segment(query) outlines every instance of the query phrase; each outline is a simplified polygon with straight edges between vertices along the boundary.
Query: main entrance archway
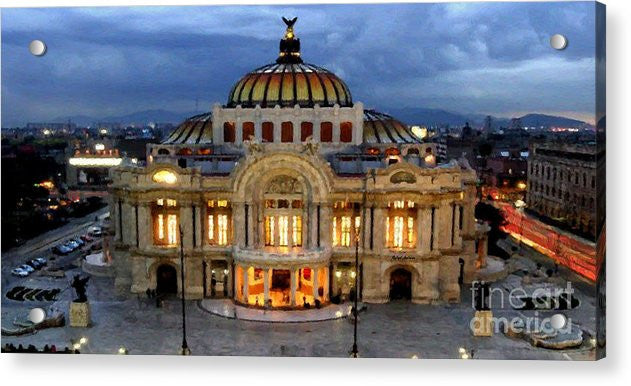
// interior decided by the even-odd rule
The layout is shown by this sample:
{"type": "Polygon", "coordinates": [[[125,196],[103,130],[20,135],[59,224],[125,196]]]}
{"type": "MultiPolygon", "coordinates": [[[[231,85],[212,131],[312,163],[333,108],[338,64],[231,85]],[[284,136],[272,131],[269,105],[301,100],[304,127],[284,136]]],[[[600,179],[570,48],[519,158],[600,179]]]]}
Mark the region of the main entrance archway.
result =
{"type": "Polygon", "coordinates": [[[391,273],[390,278],[390,291],[389,296],[390,300],[394,300],[403,299],[410,300],[412,296],[412,273],[404,268],[398,268],[391,273]]]}
{"type": "Polygon", "coordinates": [[[156,292],[159,294],[177,294],[178,287],[177,286],[177,274],[176,269],[171,265],[167,264],[163,264],[157,267],[156,274],[156,283],[157,281],[156,292]]]}

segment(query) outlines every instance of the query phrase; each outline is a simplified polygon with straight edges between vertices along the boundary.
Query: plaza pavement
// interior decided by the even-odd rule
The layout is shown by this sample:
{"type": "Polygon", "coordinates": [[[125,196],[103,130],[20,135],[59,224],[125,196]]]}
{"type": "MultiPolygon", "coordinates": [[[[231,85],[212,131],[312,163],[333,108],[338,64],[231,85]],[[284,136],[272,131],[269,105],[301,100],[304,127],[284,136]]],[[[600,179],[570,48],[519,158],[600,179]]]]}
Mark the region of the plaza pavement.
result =
{"type": "MultiPolygon", "coordinates": [[[[475,351],[473,359],[593,359],[595,352],[585,345],[578,349],[557,351],[533,347],[525,341],[496,334],[492,337],[473,337],[468,328],[473,312],[470,292],[465,290],[461,304],[449,305],[416,305],[405,301],[378,305],[368,304],[367,310],[360,314],[358,347],[361,357],[412,358],[460,358],[459,347],[475,351]]],[[[16,337],[2,337],[2,343],[43,346],[53,344],[62,348],[85,336],[89,341],[81,349],[82,353],[116,354],[120,347],[124,347],[132,354],[177,354],[182,342],[180,301],[176,299],[166,301],[164,308],[156,308],[155,303],[142,296],[117,301],[113,295],[113,278],[91,277],[88,290],[94,325],[89,328],[57,328],[42,330],[32,335],[16,337]]],[[[352,345],[353,325],[346,319],[298,323],[270,323],[236,320],[213,315],[202,309],[196,301],[187,301],[187,341],[193,355],[294,356],[348,357],[352,345]]],[[[51,307],[50,303],[36,302],[19,302],[8,300],[4,295],[10,288],[2,287],[2,327],[12,328],[13,319],[25,319],[32,307],[51,307]]],[[[588,329],[593,327],[593,301],[588,294],[579,293],[582,306],[566,313],[588,329]]],[[[29,279],[28,286],[51,287],[67,285],[73,272],[69,271],[66,279],[36,278],[29,279]]],[[[53,306],[66,312],[72,295],[68,289],[53,306]]],[[[507,309],[494,311],[496,316],[518,314],[507,309]]]]}

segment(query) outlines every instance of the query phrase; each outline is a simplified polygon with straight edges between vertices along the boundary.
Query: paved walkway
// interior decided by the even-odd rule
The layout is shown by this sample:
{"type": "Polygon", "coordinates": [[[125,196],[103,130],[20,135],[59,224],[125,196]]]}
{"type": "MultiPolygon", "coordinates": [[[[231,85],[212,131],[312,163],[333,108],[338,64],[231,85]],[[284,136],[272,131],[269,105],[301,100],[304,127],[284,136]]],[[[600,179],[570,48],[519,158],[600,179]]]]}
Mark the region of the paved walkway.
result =
{"type": "MultiPolygon", "coordinates": [[[[347,317],[351,313],[352,303],[348,302],[340,305],[332,304],[319,309],[297,310],[285,311],[287,310],[264,310],[235,305],[233,301],[229,299],[205,299],[199,302],[200,308],[212,314],[228,318],[250,321],[266,322],[285,323],[312,322],[338,319],[347,317]]],[[[358,309],[362,309],[361,303],[358,309]]]]}

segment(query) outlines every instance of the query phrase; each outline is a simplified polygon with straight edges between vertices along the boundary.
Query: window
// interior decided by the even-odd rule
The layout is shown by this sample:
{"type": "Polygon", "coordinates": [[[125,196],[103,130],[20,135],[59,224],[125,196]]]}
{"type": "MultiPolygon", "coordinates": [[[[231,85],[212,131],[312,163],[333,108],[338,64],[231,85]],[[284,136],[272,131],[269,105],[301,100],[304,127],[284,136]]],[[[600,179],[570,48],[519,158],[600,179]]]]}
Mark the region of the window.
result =
{"type": "Polygon", "coordinates": [[[224,142],[229,143],[234,143],[235,141],[235,123],[233,122],[224,122],[223,133],[223,138],[224,142]]]}
{"type": "Polygon", "coordinates": [[[341,122],[340,127],[340,142],[347,143],[348,143],[352,142],[352,138],[353,130],[352,122],[341,122]]]}
{"type": "Polygon", "coordinates": [[[273,216],[266,216],[265,219],[265,245],[268,246],[273,246],[275,243],[275,217],[273,216]]]}
{"type": "Polygon", "coordinates": [[[168,199],[158,199],[152,206],[152,216],[154,224],[154,244],[156,245],[172,247],[178,244],[179,234],[179,223],[178,225],[179,210],[176,200],[168,199]]]}
{"type": "Polygon", "coordinates": [[[265,238],[265,245],[271,247],[302,247],[304,232],[302,220],[303,212],[303,185],[297,180],[288,176],[277,176],[271,180],[265,189],[264,198],[265,206],[264,210],[265,238]]]}
{"type": "Polygon", "coordinates": [[[231,228],[230,224],[231,216],[231,203],[227,200],[209,200],[207,203],[207,240],[210,245],[225,246],[229,244],[230,240],[231,228]]]}
{"type": "Polygon", "coordinates": [[[297,247],[301,247],[303,238],[302,219],[302,202],[299,200],[277,199],[266,199],[265,222],[265,246],[297,247]]]}
{"type": "Polygon", "coordinates": [[[313,124],[310,122],[302,122],[301,125],[301,142],[303,142],[307,140],[307,138],[313,135],[313,124]]]}
{"type": "Polygon", "coordinates": [[[416,244],[417,232],[415,228],[416,218],[415,202],[411,201],[398,200],[389,203],[388,216],[386,219],[386,236],[385,234],[386,247],[391,248],[414,248],[416,244]]]}
{"type": "Polygon", "coordinates": [[[281,142],[285,143],[289,143],[293,142],[293,126],[292,122],[282,122],[281,127],[281,142]]]}
{"type": "Polygon", "coordinates": [[[333,126],[331,122],[322,122],[320,126],[320,142],[328,142],[328,143],[332,142],[333,138],[333,126]]]}
{"type": "Polygon", "coordinates": [[[360,212],[360,204],[356,202],[339,201],[334,203],[333,208],[332,236],[333,246],[342,247],[347,247],[354,246],[355,240],[354,227],[359,225],[361,222],[361,216],[356,215],[360,212]]]}
{"type": "Polygon", "coordinates": [[[289,226],[288,221],[288,216],[279,216],[278,219],[278,228],[279,240],[278,242],[279,246],[288,246],[288,230],[289,226]]]}
{"type": "Polygon", "coordinates": [[[302,217],[300,216],[292,216],[292,230],[293,228],[292,234],[293,246],[297,247],[298,246],[302,246],[302,217]]]}
{"type": "Polygon", "coordinates": [[[262,142],[273,142],[274,140],[274,126],[272,122],[263,122],[262,125],[262,142]]]}
{"type": "Polygon", "coordinates": [[[242,126],[242,141],[250,140],[251,138],[255,136],[255,130],[254,123],[252,122],[244,122],[242,126]]]}

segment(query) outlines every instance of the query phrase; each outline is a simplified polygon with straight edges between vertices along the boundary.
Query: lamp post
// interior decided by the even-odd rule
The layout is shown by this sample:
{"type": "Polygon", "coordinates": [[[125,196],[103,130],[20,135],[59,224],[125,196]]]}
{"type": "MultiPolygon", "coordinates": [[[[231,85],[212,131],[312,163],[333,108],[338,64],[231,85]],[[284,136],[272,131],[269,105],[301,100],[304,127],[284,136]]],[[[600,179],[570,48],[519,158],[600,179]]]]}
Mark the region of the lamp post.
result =
{"type": "Polygon", "coordinates": [[[358,268],[359,264],[358,262],[359,258],[359,244],[360,220],[358,216],[355,216],[355,281],[354,285],[355,291],[353,312],[354,320],[354,327],[353,344],[351,352],[351,357],[356,358],[358,357],[357,336],[358,314],[358,306],[359,288],[358,284],[359,280],[358,268]]]}
{"type": "Polygon", "coordinates": [[[182,338],[181,355],[190,355],[191,353],[187,343],[186,336],[186,323],[185,300],[185,293],[184,270],[184,256],[183,237],[183,233],[182,228],[180,223],[179,229],[180,243],[180,256],[181,290],[182,319],[182,338]]]}
{"type": "MultiPolygon", "coordinates": [[[[355,285],[354,312],[354,329],[353,344],[351,352],[351,357],[356,358],[358,357],[357,337],[358,317],[359,310],[358,309],[358,299],[360,295],[359,284],[360,277],[359,270],[359,254],[360,230],[364,233],[366,213],[367,189],[367,185],[368,173],[365,173],[363,177],[362,204],[361,218],[356,212],[355,219],[355,280],[354,287],[355,285]]],[[[374,182],[375,177],[374,169],[370,171],[374,182]]],[[[365,238],[361,238],[362,244],[365,238]]]]}

